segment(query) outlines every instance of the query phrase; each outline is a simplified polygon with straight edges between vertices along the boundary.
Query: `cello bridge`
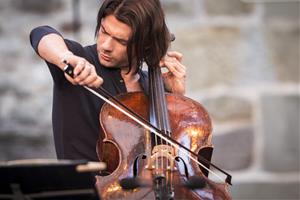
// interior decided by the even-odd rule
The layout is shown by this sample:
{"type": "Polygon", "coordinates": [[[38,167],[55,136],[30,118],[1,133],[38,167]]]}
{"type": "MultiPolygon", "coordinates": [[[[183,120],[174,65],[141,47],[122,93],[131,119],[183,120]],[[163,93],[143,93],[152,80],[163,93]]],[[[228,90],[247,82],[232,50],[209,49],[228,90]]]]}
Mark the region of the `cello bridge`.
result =
{"type": "Polygon", "coordinates": [[[174,171],[176,168],[174,164],[175,160],[175,159],[177,156],[173,147],[169,146],[170,145],[160,144],[162,145],[158,145],[153,148],[152,153],[150,157],[147,161],[146,169],[154,169],[158,167],[157,165],[158,165],[161,167],[162,167],[161,165],[164,165],[166,170],[174,171]]]}

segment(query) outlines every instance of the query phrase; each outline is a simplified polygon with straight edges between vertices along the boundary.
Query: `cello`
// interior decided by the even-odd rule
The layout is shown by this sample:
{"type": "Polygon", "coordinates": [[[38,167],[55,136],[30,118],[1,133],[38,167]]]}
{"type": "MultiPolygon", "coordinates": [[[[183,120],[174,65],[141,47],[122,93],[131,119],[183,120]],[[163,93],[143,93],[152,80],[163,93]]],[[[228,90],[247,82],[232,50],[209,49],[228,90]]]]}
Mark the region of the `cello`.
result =
{"type": "Polygon", "coordinates": [[[113,97],[102,88],[98,91],[85,87],[106,102],[101,109],[99,120],[105,135],[103,142],[98,141],[97,146],[98,157],[100,158],[99,152],[104,152],[104,161],[108,161],[110,174],[106,176],[98,176],[96,186],[102,199],[155,199],[160,200],[183,199],[231,199],[227,186],[231,183],[231,176],[210,162],[210,158],[212,154],[211,133],[212,129],[210,117],[201,104],[181,95],[165,93],[160,67],[149,67],[149,94],[145,96],[144,92],[133,92],[113,97]],[[223,179],[208,168],[211,166],[228,176],[225,183],[217,183],[207,178],[209,171],[220,179],[223,179]]]}

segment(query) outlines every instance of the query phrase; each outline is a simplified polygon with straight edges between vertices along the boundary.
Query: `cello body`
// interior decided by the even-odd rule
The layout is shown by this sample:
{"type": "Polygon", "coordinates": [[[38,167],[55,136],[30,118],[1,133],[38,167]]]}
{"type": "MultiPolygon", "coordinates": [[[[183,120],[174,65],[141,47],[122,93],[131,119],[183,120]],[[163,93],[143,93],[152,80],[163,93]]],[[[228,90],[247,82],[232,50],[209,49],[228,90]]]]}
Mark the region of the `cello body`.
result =
{"type": "MultiPolygon", "coordinates": [[[[96,186],[101,199],[173,199],[230,199],[227,183],[216,183],[208,179],[205,175],[205,171],[201,170],[197,163],[193,162],[189,157],[183,154],[176,149],[169,150],[163,147],[157,150],[161,152],[155,154],[151,141],[151,134],[137,123],[125,115],[108,104],[104,104],[100,113],[100,123],[104,131],[105,135],[103,142],[99,141],[97,147],[98,155],[101,160],[107,162],[110,174],[106,176],[98,176],[96,186]],[[191,190],[183,186],[189,176],[200,176],[205,182],[205,188],[191,190]],[[138,177],[143,183],[139,187],[129,190],[124,190],[120,185],[120,180],[128,177],[138,177]],[[165,174],[168,188],[157,188],[154,181],[156,174],[165,174]],[[160,167],[155,169],[153,157],[160,159],[165,159],[166,165],[175,165],[172,167],[165,168],[160,167]],[[168,190],[168,192],[174,194],[170,196],[162,194],[163,190],[168,190]],[[172,150],[176,158],[180,156],[181,160],[172,159],[172,150]]],[[[198,102],[180,95],[166,93],[167,111],[170,120],[171,137],[195,153],[207,152],[208,148],[212,154],[211,136],[211,121],[207,112],[198,102]]],[[[146,95],[141,92],[134,92],[117,96],[117,99],[133,111],[145,119],[149,118],[149,101],[146,95]]],[[[206,159],[210,160],[209,155],[206,159]]]]}

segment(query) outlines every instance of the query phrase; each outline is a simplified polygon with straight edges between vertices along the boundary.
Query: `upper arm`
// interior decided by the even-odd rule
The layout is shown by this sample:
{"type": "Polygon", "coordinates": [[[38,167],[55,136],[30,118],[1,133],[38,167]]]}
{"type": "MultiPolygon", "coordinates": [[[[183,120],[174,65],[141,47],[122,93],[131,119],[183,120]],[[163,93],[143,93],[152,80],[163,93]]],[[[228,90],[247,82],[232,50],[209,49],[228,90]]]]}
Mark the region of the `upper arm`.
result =
{"type": "Polygon", "coordinates": [[[56,34],[62,37],[62,36],[58,31],[53,28],[49,26],[41,26],[34,28],[30,33],[30,41],[31,45],[37,54],[39,54],[38,49],[39,44],[42,38],[47,35],[52,34],[56,34]]]}

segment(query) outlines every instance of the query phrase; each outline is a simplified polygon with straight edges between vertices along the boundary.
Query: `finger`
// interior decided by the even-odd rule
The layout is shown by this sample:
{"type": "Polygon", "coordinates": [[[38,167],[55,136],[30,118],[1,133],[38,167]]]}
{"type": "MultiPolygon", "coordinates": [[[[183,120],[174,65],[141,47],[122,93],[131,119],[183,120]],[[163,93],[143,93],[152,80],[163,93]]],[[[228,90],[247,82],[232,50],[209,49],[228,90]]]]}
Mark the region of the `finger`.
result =
{"type": "Polygon", "coordinates": [[[69,77],[71,76],[66,73],[64,73],[66,79],[74,85],[78,85],[77,82],[75,82],[73,78],[69,77]]]}
{"type": "Polygon", "coordinates": [[[185,75],[186,71],[186,67],[177,60],[178,59],[173,58],[170,58],[166,61],[170,64],[167,65],[173,65],[171,66],[175,67],[175,69],[181,73],[184,73],[185,75]]]}
{"type": "Polygon", "coordinates": [[[91,84],[97,79],[97,75],[96,74],[92,74],[90,75],[78,84],[82,85],[90,85],[91,84]]]}
{"type": "Polygon", "coordinates": [[[178,62],[179,63],[176,63],[175,67],[180,73],[185,74],[186,74],[186,69],[185,65],[182,64],[178,62]]]}
{"type": "Polygon", "coordinates": [[[90,64],[86,63],[83,69],[80,73],[75,79],[75,81],[79,82],[80,85],[82,85],[82,82],[90,75],[92,70],[92,66],[90,64]]]}
{"type": "Polygon", "coordinates": [[[165,65],[171,73],[175,76],[179,78],[181,78],[185,76],[185,72],[184,71],[180,71],[176,68],[176,64],[175,66],[172,62],[166,61],[165,60],[165,65]]]}
{"type": "Polygon", "coordinates": [[[165,56],[163,61],[166,62],[179,63],[181,63],[176,59],[178,58],[167,56],[165,56]]]}
{"type": "Polygon", "coordinates": [[[162,67],[166,64],[164,64],[164,59],[163,59],[159,62],[159,66],[162,67]]]}
{"type": "Polygon", "coordinates": [[[80,82],[80,85],[89,85],[93,83],[97,78],[97,74],[95,70],[94,69],[93,67],[91,70],[91,72],[84,80],[80,82]]]}
{"type": "Polygon", "coordinates": [[[161,67],[165,66],[164,65],[164,61],[168,60],[172,60],[174,59],[180,62],[182,61],[182,57],[183,57],[181,53],[173,51],[169,52],[167,52],[167,54],[160,60],[159,65],[161,67]]]}
{"type": "Polygon", "coordinates": [[[74,77],[77,77],[82,71],[85,67],[85,61],[84,60],[80,60],[76,65],[74,68],[74,77]]]}
{"type": "Polygon", "coordinates": [[[165,65],[169,71],[171,71],[176,77],[180,78],[185,77],[186,73],[186,67],[179,62],[177,61],[172,60],[174,61],[165,61],[165,65]]]}
{"type": "Polygon", "coordinates": [[[175,51],[169,51],[171,52],[167,52],[167,56],[171,57],[175,57],[179,62],[181,62],[183,58],[183,54],[180,53],[175,51]]]}
{"type": "Polygon", "coordinates": [[[90,87],[99,88],[103,83],[103,79],[99,76],[97,76],[96,80],[88,85],[90,87]]]}

